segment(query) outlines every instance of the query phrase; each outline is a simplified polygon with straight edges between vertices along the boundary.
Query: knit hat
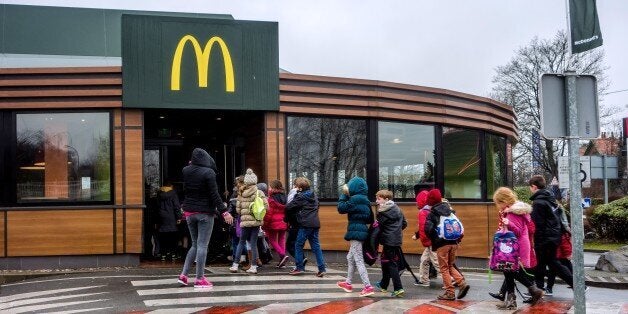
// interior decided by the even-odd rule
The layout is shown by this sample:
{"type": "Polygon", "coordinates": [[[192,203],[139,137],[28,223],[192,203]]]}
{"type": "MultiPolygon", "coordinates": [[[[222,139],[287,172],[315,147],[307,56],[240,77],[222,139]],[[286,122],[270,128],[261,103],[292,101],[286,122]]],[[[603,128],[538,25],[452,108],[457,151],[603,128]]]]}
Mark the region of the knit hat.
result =
{"type": "Polygon", "coordinates": [[[257,183],[257,188],[258,190],[263,192],[266,195],[268,195],[268,187],[266,183],[260,182],[261,183],[257,183]]]}
{"type": "Polygon", "coordinates": [[[258,180],[256,175],[253,171],[252,169],[248,168],[244,177],[244,184],[247,185],[256,185],[258,180]]]}
{"type": "Polygon", "coordinates": [[[442,197],[441,192],[437,189],[433,189],[428,192],[427,201],[427,205],[432,206],[442,202],[442,197]]]}
{"type": "Polygon", "coordinates": [[[420,209],[421,209],[427,205],[427,201],[428,191],[424,190],[420,192],[419,192],[417,196],[416,197],[417,208],[420,209]]]}

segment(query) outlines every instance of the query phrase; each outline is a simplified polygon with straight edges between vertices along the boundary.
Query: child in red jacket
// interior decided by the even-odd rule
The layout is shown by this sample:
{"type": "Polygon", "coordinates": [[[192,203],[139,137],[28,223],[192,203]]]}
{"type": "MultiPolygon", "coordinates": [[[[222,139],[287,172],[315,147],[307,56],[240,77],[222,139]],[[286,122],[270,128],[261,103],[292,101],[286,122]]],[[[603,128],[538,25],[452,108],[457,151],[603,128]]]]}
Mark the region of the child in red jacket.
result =
{"type": "Polygon", "coordinates": [[[274,180],[270,182],[268,202],[269,202],[269,207],[265,216],[264,217],[263,229],[266,234],[270,244],[279,256],[279,262],[277,265],[278,269],[284,267],[288,260],[288,256],[286,254],[286,238],[287,224],[284,220],[285,213],[286,197],[282,183],[278,180],[274,180]]]}
{"type": "Polygon", "coordinates": [[[419,231],[418,230],[413,237],[413,241],[419,238],[423,247],[425,248],[421,256],[420,261],[419,275],[420,283],[414,285],[418,285],[428,287],[430,286],[429,271],[431,262],[438,271],[439,267],[436,252],[431,250],[431,241],[429,237],[425,232],[425,221],[430,212],[430,207],[427,203],[428,190],[419,192],[416,198],[417,206],[419,210],[417,217],[419,231]]]}

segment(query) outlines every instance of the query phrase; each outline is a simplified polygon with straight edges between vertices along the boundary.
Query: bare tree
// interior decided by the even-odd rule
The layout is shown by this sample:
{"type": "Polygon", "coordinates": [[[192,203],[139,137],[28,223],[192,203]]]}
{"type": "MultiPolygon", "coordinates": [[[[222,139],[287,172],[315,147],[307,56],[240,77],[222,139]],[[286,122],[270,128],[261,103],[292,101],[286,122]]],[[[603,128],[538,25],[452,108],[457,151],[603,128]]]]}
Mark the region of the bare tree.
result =
{"type": "MultiPolygon", "coordinates": [[[[550,176],[557,176],[557,157],[566,153],[566,141],[548,139],[540,135],[540,146],[533,139],[535,131],[540,133],[541,126],[540,119],[540,104],[539,81],[542,74],[547,73],[562,73],[566,70],[574,70],[579,74],[588,74],[596,76],[598,83],[598,91],[600,95],[609,87],[605,73],[608,67],[604,63],[604,51],[600,48],[573,55],[568,54],[569,44],[565,31],[559,31],[552,40],[535,38],[526,46],[519,48],[509,63],[496,68],[496,74],[492,80],[494,84],[491,97],[512,106],[516,115],[519,128],[520,142],[513,148],[513,165],[527,165],[527,171],[517,170],[513,174],[528,177],[532,171],[541,171],[550,176]],[[532,169],[531,165],[535,155],[539,157],[536,161],[538,169],[532,169]]],[[[601,118],[606,115],[609,111],[600,110],[601,118]]],[[[561,121],[545,121],[545,123],[565,123],[561,121]]],[[[519,181],[524,178],[515,178],[515,182],[519,181]]]]}

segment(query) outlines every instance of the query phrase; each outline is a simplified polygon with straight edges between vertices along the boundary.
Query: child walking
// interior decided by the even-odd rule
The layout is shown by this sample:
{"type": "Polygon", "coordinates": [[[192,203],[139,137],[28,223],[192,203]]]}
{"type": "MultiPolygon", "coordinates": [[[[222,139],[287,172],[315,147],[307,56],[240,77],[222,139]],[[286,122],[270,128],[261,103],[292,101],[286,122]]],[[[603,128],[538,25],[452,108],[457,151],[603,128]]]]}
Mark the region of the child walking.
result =
{"type": "Polygon", "coordinates": [[[284,267],[288,260],[288,256],[286,254],[286,238],[287,224],[284,220],[285,214],[285,207],[287,200],[282,183],[278,180],[274,180],[270,182],[270,187],[268,191],[269,197],[268,196],[269,207],[264,219],[263,229],[267,236],[270,244],[279,256],[278,268],[284,267]]]}
{"type": "Polygon", "coordinates": [[[368,273],[363,258],[362,244],[368,238],[368,224],[372,224],[374,220],[373,214],[370,208],[370,202],[367,197],[368,193],[368,189],[365,179],[358,177],[354,177],[347,184],[343,185],[343,190],[338,202],[338,212],[341,214],[347,214],[348,222],[347,232],[343,238],[351,244],[347,255],[348,269],[346,280],[336,284],[346,292],[352,292],[352,278],[356,267],[360,277],[364,285],[364,289],[360,292],[360,296],[369,296],[374,294],[374,289],[371,285],[368,277],[368,273]]]}
{"type": "Polygon", "coordinates": [[[400,209],[392,200],[393,196],[392,192],[388,190],[381,190],[376,193],[376,201],[378,205],[377,214],[377,220],[380,230],[379,242],[383,245],[383,250],[380,258],[382,271],[382,280],[376,283],[376,287],[383,292],[387,292],[387,288],[391,279],[393,284],[393,290],[390,296],[397,297],[403,297],[404,291],[400,277],[398,264],[404,262],[401,249],[402,241],[402,230],[407,227],[407,222],[400,209]]]}
{"type": "Polygon", "coordinates": [[[428,191],[423,190],[416,197],[417,206],[419,210],[418,217],[418,230],[413,237],[413,240],[419,239],[424,249],[420,259],[420,264],[419,273],[420,281],[419,285],[426,287],[430,287],[429,269],[430,271],[430,261],[438,271],[439,267],[436,252],[431,250],[431,240],[425,232],[425,222],[430,212],[431,208],[427,203],[428,191]]]}

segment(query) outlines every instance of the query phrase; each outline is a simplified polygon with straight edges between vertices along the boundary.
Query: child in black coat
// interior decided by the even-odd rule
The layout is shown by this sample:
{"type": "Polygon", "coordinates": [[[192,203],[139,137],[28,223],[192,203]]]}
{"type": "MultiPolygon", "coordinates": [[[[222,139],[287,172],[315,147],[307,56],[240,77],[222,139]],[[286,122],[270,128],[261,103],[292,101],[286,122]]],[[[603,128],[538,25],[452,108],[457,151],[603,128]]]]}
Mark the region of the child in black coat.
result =
{"type": "Polygon", "coordinates": [[[376,201],[378,205],[377,214],[377,220],[380,230],[379,242],[383,245],[383,250],[381,256],[382,280],[376,283],[376,287],[383,292],[387,292],[387,288],[390,280],[392,279],[393,285],[392,297],[403,297],[404,291],[400,277],[398,264],[404,262],[401,249],[403,235],[401,231],[407,227],[407,222],[399,207],[392,201],[393,193],[388,190],[381,190],[376,193],[376,201]]]}

